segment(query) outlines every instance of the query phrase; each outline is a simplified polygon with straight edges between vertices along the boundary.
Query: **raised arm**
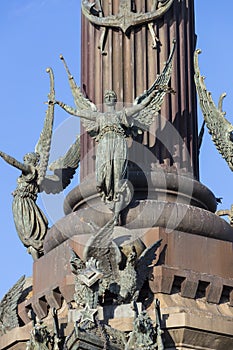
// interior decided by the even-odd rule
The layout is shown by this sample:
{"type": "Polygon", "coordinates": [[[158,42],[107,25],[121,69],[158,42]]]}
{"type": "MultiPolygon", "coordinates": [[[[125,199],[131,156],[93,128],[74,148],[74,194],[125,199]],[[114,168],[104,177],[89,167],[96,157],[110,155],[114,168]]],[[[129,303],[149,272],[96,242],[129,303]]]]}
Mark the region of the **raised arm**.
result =
{"type": "Polygon", "coordinates": [[[157,90],[155,90],[147,97],[138,104],[132,106],[125,109],[126,114],[128,117],[132,117],[134,115],[138,113],[150,103],[156,94],[157,92],[157,90]]]}
{"type": "Polygon", "coordinates": [[[30,166],[22,163],[18,161],[14,158],[1,151],[0,152],[0,156],[9,164],[20,170],[25,173],[30,173],[31,171],[31,170],[30,166]]]}
{"type": "Polygon", "coordinates": [[[86,119],[93,121],[97,120],[96,119],[96,116],[97,112],[89,110],[79,110],[75,109],[60,101],[55,101],[56,105],[57,104],[68,113],[72,115],[86,119]]]}

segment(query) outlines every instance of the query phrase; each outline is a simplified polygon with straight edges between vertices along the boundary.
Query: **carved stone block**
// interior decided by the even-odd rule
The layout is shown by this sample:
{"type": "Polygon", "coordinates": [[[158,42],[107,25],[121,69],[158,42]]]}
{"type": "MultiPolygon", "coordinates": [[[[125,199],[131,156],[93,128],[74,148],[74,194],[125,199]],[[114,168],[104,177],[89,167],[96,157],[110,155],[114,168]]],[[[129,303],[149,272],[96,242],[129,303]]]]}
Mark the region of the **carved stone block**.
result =
{"type": "Polygon", "coordinates": [[[59,309],[61,307],[62,303],[62,296],[59,290],[58,289],[56,290],[52,290],[47,293],[46,294],[46,299],[51,309],[52,308],[59,309]]]}
{"type": "Polygon", "coordinates": [[[182,282],[181,287],[181,296],[184,297],[191,298],[195,298],[198,286],[198,280],[194,280],[187,278],[182,282]]]}
{"type": "Polygon", "coordinates": [[[221,281],[214,280],[216,281],[211,282],[207,288],[206,291],[206,300],[210,303],[214,303],[218,304],[220,300],[222,294],[223,286],[220,282],[221,281]]]}
{"type": "Polygon", "coordinates": [[[34,299],[32,305],[32,307],[35,313],[39,319],[41,319],[45,318],[48,314],[48,304],[43,296],[42,298],[34,299]]]}

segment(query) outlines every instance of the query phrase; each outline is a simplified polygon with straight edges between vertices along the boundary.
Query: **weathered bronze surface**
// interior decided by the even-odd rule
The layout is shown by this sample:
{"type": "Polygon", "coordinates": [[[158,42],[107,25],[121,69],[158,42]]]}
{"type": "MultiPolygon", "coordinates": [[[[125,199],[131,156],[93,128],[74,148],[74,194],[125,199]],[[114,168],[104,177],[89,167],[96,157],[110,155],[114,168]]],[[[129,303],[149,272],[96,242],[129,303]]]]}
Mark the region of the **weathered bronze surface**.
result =
{"type": "Polygon", "coordinates": [[[134,320],[133,331],[129,334],[129,338],[125,350],[141,349],[142,350],[150,349],[155,350],[164,350],[164,346],[163,341],[161,336],[162,332],[160,325],[161,320],[160,315],[159,300],[157,299],[155,303],[155,307],[156,319],[154,323],[146,311],[138,312],[137,304],[135,302],[132,306],[134,310],[135,314],[134,320]]]}
{"type": "Polygon", "coordinates": [[[154,243],[138,255],[135,245],[130,246],[127,256],[123,257],[122,251],[113,240],[114,222],[112,218],[106,225],[91,236],[86,245],[84,252],[84,264],[76,255],[71,258],[72,270],[77,276],[75,287],[76,289],[75,300],[77,304],[83,307],[88,305],[89,309],[96,309],[98,304],[100,303],[99,298],[102,297],[102,304],[105,304],[105,294],[110,293],[115,304],[127,303],[138,300],[140,292],[144,284],[149,278],[152,267],[152,263],[156,258],[156,251],[161,244],[161,239],[154,243]]]}
{"type": "Polygon", "coordinates": [[[130,0],[120,0],[119,6],[119,10],[118,14],[114,15],[110,15],[104,16],[104,12],[100,0],[93,3],[91,3],[87,0],[82,0],[82,11],[85,17],[92,23],[105,28],[101,35],[98,47],[103,55],[108,53],[104,49],[104,45],[106,38],[107,32],[107,28],[120,28],[124,33],[128,35],[132,27],[142,25],[148,24],[148,28],[151,35],[152,43],[152,47],[155,48],[160,44],[159,38],[156,35],[154,29],[154,22],[163,16],[169,9],[173,3],[174,0],[152,0],[151,9],[144,13],[135,11],[136,4],[130,0]]]}
{"type": "MultiPolygon", "coordinates": [[[[18,179],[18,185],[16,189],[13,193],[13,215],[16,228],[21,241],[28,250],[34,260],[43,255],[43,242],[47,232],[48,226],[48,221],[45,215],[37,205],[36,201],[38,193],[44,191],[47,193],[58,193],[64,189],[70,182],[79,164],[80,156],[80,147],[79,136],[64,156],[53,162],[49,167],[54,173],[54,175],[46,175],[51,145],[54,116],[54,104],[49,102],[44,123],[44,126],[34,152],[28,153],[24,156],[23,164],[5,153],[0,151],[0,156],[9,164],[22,171],[21,175],[18,179]]],[[[52,70],[48,69],[50,76],[51,86],[51,90],[48,96],[49,101],[53,101],[55,97],[54,84],[54,79],[52,70]]]]}
{"type": "Polygon", "coordinates": [[[163,16],[168,10],[171,6],[174,0],[152,0],[151,10],[145,13],[132,11],[132,0],[120,0],[119,9],[119,13],[116,15],[105,16],[101,15],[103,12],[101,6],[97,10],[95,7],[95,3],[91,3],[87,0],[82,0],[82,9],[83,13],[88,19],[92,23],[100,26],[121,28],[124,33],[127,33],[131,27],[151,22],[163,16]]]}
{"type": "Polygon", "coordinates": [[[157,78],[149,89],[136,98],[132,106],[116,111],[116,106],[117,98],[115,92],[110,90],[105,92],[104,100],[107,111],[103,112],[98,111],[97,107],[82,94],[79,87],[77,87],[73,78],[71,75],[63,58],[69,79],[71,89],[76,106],[76,110],[60,101],[56,101],[57,104],[70,114],[81,118],[81,122],[85,128],[97,142],[96,161],[96,175],[97,189],[105,203],[113,202],[113,210],[115,214],[117,223],[124,198],[120,198],[127,195],[127,183],[123,181],[127,168],[127,148],[126,137],[131,133],[136,132],[141,129],[148,129],[161,107],[165,94],[172,91],[168,86],[170,79],[172,68],[172,62],[175,46],[174,41],[173,49],[166,63],[162,72],[157,78]]]}
{"type": "MultiPolygon", "coordinates": [[[[156,325],[148,315],[146,311],[139,312],[135,301],[139,298],[139,294],[144,283],[149,278],[152,262],[156,257],[155,252],[162,242],[160,240],[149,247],[138,257],[135,246],[131,246],[131,250],[128,254],[124,268],[119,269],[119,265],[122,264],[122,253],[116,243],[112,240],[114,225],[113,218],[107,225],[91,237],[87,243],[84,253],[84,259],[85,263],[73,252],[70,260],[72,272],[76,275],[74,300],[76,304],[77,319],[75,329],[88,331],[97,332],[99,327],[103,328],[107,340],[110,333],[112,339],[113,338],[123,341],[121,349],[129,350],[134,349],[149,349],[147,348],[164,350],[161,334],[162,333],[160,324],[159,305],[158,300],[155,305],[156,317],[156,325]],[[134,311],[134,325],[133,330],[128,336],[122,332],[110,328],[104,324],[101,326],[98,319],[98,305],[111,304],[109,305],[126,304],[130,302],[134,311]]],[[[146,305],[146,299],[142,302],[146,305]]],[[[145,299],[149,297],[144,295],[145,299]]]]}
{"type": "Polygon", "coordinates": [[[7,332],[11,331],[10,330],[19,326],[19,320],[17,310],[17,305],[20,297],[22,293],[25,281],[25,276],[22,276],[11,289],[7,292],[3,298],[0,303],[0,336],[7,332]]]}
{"type": "Polygon", "coordinates": [[[212,139],[217,149],[222,156],[226,161],[231,170],[233,170],[233,125],[226,119],[225,114],[226,114],[222,109],[223,104],[223,100],[226,96],[226,93],[222,93],[219,99],[218,106],[216,106],[210,93],[207,89],[204,81],[204,77],[201,75],[198,63],[198,56],[201,52],[201,50],[196,50],[194,57],[195,77],[195,81],[199,98],[200,105],[206,125],[212,137],[212,139]]]}
{"type": "Polygon", "coordinates": [[[56,349],[52,347],[52,338],[48,330],[46,325],[42,323],[37,323],[33,328],[30,334],[30,339],[27,343],[26,350],[49,350],[53,349],[55,350],[56,349]]]}

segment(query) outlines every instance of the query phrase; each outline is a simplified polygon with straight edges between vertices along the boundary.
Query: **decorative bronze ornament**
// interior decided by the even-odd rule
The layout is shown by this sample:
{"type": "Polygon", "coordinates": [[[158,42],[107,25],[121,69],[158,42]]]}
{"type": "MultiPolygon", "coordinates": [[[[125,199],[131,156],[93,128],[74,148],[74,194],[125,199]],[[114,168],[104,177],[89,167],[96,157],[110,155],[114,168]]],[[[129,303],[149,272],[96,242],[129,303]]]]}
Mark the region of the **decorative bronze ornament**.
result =
{"type": "Polygon", "coordinates": [[[82,0],[82,11],[84,15],[90,22],[94,24],[105,28],[105,29],[101,36],[100,41],[99,47],[102,53],[106,53],[103,50],[105,36],[106,34],[106,30],[108,27],[119,28],[127,35],[132,27],[142,24],[148,23],[148,27],[152,38],[153,43],[152,47],[156,48],[159,40],[156,35],[152,26],[152,22],[157,19],[163,16],[169,9],[173,3],[174,0],[152,0],[151,11],[145,13],[132,11],[132,0],[120,0],[119,11],[117,15],[104,16],[103,12],[102,7],[99,0],[91,4],[88,0],[82,0]]]}
{"type": "Polygon", "coordinates": [[[151,22],[155,20],[164,15],[171,6],[174,0],[167,0],[163,1],[159,0],[152,0],[152,8],[151,12],[142,13],[132,12],[131,0],[120,0],[119,11],[118,15],[103,16],[103,12],[102,9],[95,9],[95,3],[90,4],[88,0],[82,0],[82,10],[83,14],[87,17],[90,22],[97,25],[107,27],[115,27],[120,28],[126,35],[130,28],[134,26],[151,22]]]}

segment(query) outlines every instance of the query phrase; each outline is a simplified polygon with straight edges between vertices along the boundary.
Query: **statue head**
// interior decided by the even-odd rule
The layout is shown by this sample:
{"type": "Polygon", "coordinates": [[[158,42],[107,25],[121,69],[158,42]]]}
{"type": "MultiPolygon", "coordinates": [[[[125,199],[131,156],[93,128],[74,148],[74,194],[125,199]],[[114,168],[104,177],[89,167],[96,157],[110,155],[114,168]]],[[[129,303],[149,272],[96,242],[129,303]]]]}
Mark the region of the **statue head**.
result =
{"type": "Polygon", "coordinates": [[[26,154],[25,155],[23,159],[25,164],[27,164],[35,166],[37,165],[40,159],[40,155],[37,153],[35,152],[31,152],[26,154]]]}
{"type": "Polygon", "coordinates": [[[117,101],[117,97],[116,93],[112,90],[108,90],[106,91],[105,92],[104,97],[104,101],[106,105],[111,106],[115,105],[117,101]]]}

